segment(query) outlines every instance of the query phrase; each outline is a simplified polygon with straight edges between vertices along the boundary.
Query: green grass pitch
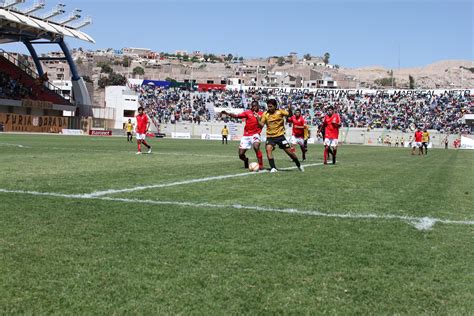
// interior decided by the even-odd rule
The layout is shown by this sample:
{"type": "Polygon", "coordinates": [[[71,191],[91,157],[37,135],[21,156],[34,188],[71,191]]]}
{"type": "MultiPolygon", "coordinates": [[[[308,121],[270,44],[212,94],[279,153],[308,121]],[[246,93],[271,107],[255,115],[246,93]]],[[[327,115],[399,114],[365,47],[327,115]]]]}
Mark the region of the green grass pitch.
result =
{"type": "MultiPolygon", "coordinates": [[[[411,314],[470,314],[474,309],[474,151],[431,149],[426,157],[411,156],[408,149],[342,145],[339,150],[337,165],[321,166],[322,145],[310,145],[304,173],[291,169],[294,165],[279,148],[275,150],[277,167],[290,169],[281,172],[249,174],[237,156],[238,142],[222,145],[214,141],[152,139],[153,155],[135,155],[136,145],[127,143],[125,138],[0,134],[0,314],[411,314]]],[[[255,161],[254,152],[248,152],[251,161],[255,161]]]]}

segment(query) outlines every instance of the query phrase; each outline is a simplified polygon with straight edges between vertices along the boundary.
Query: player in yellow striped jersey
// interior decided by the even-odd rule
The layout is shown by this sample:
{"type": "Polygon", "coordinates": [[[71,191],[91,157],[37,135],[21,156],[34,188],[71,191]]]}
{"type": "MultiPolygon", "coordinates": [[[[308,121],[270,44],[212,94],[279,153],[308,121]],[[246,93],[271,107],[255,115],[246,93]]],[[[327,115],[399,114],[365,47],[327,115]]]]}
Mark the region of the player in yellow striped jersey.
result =
{"type": "Polygon", "coordinates": [[[266,135],[267,133],[266,148],[267,156],[271,168],[270,172],[278,172],[273,157],[273,149],[277,146],[285,151],[288,156],[293,160],[300,171],[304,171],[304,169],[301,165],[297,157],[290,149],[291,146],[285,137],[284,117],[292,116],[291,108],[289,112],[283,109],[277,109],[277,102],[273,99],[267,100],[267,111],[263,113],[262,117],[260,117],[256,114],[258,121],[260,127],[267,126],[266,135]]]}

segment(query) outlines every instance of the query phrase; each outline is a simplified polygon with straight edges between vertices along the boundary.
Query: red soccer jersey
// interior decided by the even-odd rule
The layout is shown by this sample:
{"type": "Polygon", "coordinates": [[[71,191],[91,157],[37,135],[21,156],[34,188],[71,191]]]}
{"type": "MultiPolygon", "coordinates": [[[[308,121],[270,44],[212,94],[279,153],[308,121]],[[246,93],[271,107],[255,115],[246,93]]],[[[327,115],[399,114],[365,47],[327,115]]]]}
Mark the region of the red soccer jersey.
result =
{"type": "Polygon", "coordinates": [[[303,138],[304,136],[304,128],[295,128],[298,127],[304,127],[305,125],[305,120],[303,116],[301,116],[298,118],[294,115],[287,121],[292,122],[293,125],[292,130],[292,135],[298,138],[303,138]]]}
{"type": "Polygon", "coordinates": [[[147,115],[143,113],[142,115],[138,114],[136,117],[137,124],[136,131],[137,133],[141,134],[145,134],[147,130],[148,122],[148,117],[147,115]]]}
{"type": "MultiPolygon", "coordinates": [[[[254,115],[253,111],[251,110],[246,110],[237,116],[238,118],[245,119],[246,121],[244,129],[244,135],[242,136],[251,136],[255,134],[259,134],[261,133],[261,129],[259,126],[257,119],[254,115]]],[[[259,111],[257,115],[262,116],[263,112],[259,111]]]]}
{"type": "Polygon", "coordinates": [[[422,142],[422,132],[420,131],[416,131],[415,134],[415,142],[422,142]]]}
{"type": "Polygon", "coordinates": [[[341,125],[339,114],[335,113],[331,116],[326,115],[323,122],[323,126],[325,127],[325,138],[332,139],[338,139],[339,135],[339,131],[340,123],[341,125]]]}

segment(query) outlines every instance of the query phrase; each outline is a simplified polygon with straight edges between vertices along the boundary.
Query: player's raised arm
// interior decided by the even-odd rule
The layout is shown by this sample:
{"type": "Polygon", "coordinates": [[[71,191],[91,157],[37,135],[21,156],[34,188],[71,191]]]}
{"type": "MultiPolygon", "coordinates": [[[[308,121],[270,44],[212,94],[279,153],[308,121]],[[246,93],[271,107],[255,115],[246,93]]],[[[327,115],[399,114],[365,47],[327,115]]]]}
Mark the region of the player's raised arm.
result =
{"type": "Polygon", "coordinates": [[[226,111],[221,111],[220,113],[221,117],[223,114],[233,118],[237,118],[240,116],[232,113],[230,113],[226,111]]]}

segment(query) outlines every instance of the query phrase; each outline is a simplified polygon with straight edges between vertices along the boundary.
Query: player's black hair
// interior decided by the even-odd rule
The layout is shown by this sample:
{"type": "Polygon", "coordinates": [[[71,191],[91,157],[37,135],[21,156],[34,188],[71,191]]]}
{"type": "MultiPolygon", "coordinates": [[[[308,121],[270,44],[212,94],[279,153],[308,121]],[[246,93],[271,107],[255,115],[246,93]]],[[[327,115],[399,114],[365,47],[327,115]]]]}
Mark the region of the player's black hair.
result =
{"type": "Polygon", "coordinates": [[[257,105],[258,106],[259,106],[259,102],[254,100],[254,101],[251,102],[251,106],[257,105]]]}
{"type": "Polygon", "coordinates": [[[334,106],[333,105],[329,105],[327,108],[327,110],[331,109],[334,110],[334,106]]]}
{"type": "Polygon", "coordinates": [[[277,107],[277,101],[274,99],[270,99],[267,101],[267,105],[270,104],[275,105],[273,106],[277,107]]]}
{"type": "Polygon", "coordinates": [[[138,107],[137,111],[138,109],[138,111],[143,110],[145,109],[141,106],[139,107],[138,107]]]}
{"type": "Polygon", "coordinates": [[[298,108],[294,110],[296,111],[294,112],[300,112],[301,113],[302,112],[300,108],[298,108]]]}

